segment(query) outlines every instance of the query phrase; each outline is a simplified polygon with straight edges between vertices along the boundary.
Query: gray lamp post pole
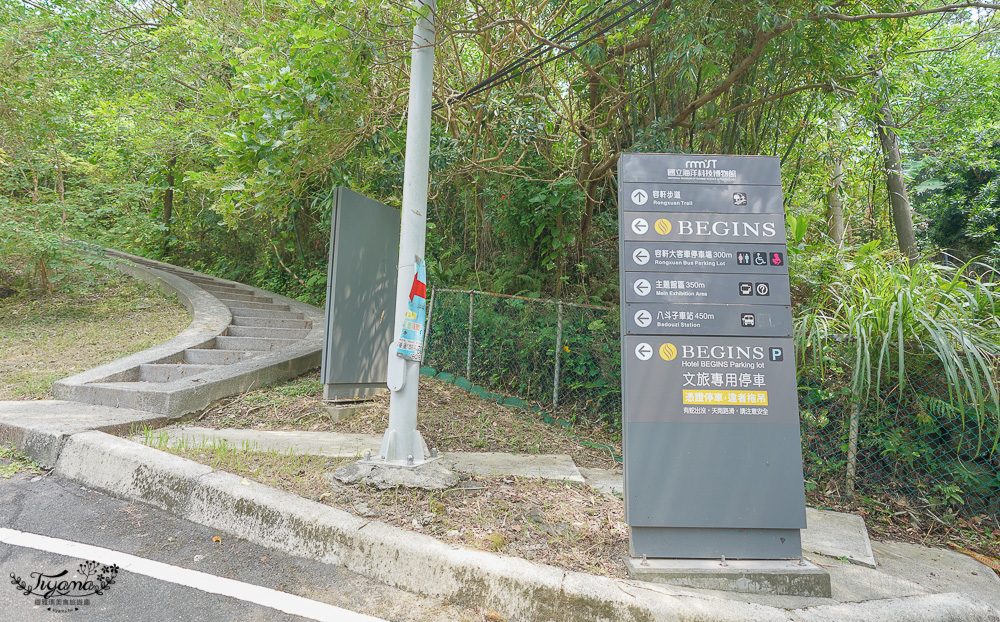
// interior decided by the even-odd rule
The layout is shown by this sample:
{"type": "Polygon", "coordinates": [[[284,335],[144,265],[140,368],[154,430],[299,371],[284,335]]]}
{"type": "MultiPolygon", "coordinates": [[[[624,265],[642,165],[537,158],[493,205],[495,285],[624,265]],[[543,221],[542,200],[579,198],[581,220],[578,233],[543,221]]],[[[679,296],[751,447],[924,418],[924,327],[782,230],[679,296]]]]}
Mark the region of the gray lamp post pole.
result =
{"type": "MultiPolygon", "coordinates": [[[[426,212],[428,192],[430,134],[434,56],[436,0],[415,0],[414,6],[418,16],[414,29],[411,57],[411,78],[406,143],[394,333],[394,340],[400,338],[416,270],[416,260],[425,258],[426,212]]],[[[420,363],[397,356],[395,340],[389,350],[389,366],[390,410],[388,428],[382,440],[381,457],[387,462],[406,464],[410,456],[417,465],[424,460],[423,440],[416,428],[419,373],[420,363]]]]}

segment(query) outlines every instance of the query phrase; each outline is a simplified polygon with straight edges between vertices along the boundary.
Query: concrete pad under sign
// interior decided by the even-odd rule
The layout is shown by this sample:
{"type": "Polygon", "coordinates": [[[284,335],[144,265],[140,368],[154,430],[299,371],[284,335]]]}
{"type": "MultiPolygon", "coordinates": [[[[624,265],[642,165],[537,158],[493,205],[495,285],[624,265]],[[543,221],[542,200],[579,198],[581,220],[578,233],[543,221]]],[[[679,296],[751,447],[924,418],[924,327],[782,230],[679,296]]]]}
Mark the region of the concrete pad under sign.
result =
{"type": "Polygon", "coordinates": [[[804,560],[725,560],[667,559],[647,559],[625,558],[625,564],[630,577],[639,580],[685,587],[757,594],[767,594],[829,598],[832,594],[830,575],[824,569],[804,560]]]}
{"type": "Polygon", "coordinates": [[[871,568],[877,568],[871,544],[864,521],[860,516],[844,513],[806,507],[807,529],[802,531],[802,548],[804,552],[809,552],[837,558],[844,558],[852,563],[871,568]]]}
{"type": "Polygon", "coordinates": [[[442,460],[455,470],[483,476],[504,475],[585,483],[585,479],[577,468],[571,457],[567,455],[522,455],[494,452],[475,453],[453,452],[443,456],[442,460]]]}

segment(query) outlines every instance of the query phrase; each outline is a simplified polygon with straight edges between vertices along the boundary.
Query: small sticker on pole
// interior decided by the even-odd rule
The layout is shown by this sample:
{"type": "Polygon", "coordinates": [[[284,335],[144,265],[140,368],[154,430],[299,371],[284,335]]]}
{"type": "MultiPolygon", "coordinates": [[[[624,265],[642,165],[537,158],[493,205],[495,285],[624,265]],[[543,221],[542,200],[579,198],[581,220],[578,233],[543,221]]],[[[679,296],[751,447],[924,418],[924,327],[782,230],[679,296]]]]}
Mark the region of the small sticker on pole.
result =
{"type": "Polygon", "coordinates": [[[426,270],[425,261],[415,257],[415,273],[409,296],[409,300],[403,321],[401,334],[397,346],[397,356],[416,362],[421,362],[423,353],[424,330],[426,315],[426,270]]]}

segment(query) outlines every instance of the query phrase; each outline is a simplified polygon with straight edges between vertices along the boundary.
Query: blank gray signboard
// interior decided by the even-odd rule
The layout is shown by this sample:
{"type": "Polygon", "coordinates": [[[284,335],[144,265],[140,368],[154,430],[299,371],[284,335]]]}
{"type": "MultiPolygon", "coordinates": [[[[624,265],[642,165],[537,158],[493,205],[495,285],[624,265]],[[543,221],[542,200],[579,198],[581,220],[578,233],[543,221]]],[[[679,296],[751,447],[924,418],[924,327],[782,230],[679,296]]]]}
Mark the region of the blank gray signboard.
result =
{"type": "Polygon", "coordinates": [[[333,400],[363,397],[386,388],[387,355],[393,334],[400,223],[399,211],[345,188],[336,188],[331,222],[331,246],[329,255],[324,344],[321,373],[324,384],[324,398],[333,400]]]}

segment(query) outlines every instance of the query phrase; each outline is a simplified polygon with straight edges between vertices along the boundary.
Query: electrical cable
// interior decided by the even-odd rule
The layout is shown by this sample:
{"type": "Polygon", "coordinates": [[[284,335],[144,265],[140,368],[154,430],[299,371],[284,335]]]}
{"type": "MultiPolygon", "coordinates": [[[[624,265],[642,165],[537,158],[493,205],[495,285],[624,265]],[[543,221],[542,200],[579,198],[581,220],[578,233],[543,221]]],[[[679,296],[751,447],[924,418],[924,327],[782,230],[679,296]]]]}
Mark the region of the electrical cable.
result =
{"type": "MultiPolygon", "coordinates": [[[[510,81],[525,72],[518,70],[554,48],[548,44],[538,44],[527,55],[511,63],[496,73],[470,88],[451,101],[461,101],[486,90],[497,84],[501,84],[510,81]]],[[[611,17],[639,1],[640,0],[629,0],[614,10],[606,13],[561,39],[555,42],[559,44],[565,43],[610,17],[611,17]]],[[[592,10],[559,32],[553,38],[573,27],[595,11],[592,10]]],[[[576,49],[587,42],[578,44],[556,57],[556,58],[576,49]]],[[[546,63],[545,62],[534,65],[528,69],[538,68],[546,63]]],[[[599,32],[596,36],[608,31],[610,27],[599,32]]]]}
{"type": "MultiPolygon", "coordinates": [[[[456,103],[513,80],[527,72],[559,59],[594,40],[660,0],[627,0],[623,4],[559,39],[560,35],[573,28],[582,21],[594,13],[596,9],[591,10],[555,34],[551,40],[560,45],[568,42],[587,30],[641,2],[635,9],[585,39],[566,49],[548,58],[532,64],[531,63],[556,48],[550,44],[537,44],[525,55],[458,95],[448,99],[449,103],[456,103]]],[[[444,105],[439,102],[432,107],[438,111],[444,105]]]]}

